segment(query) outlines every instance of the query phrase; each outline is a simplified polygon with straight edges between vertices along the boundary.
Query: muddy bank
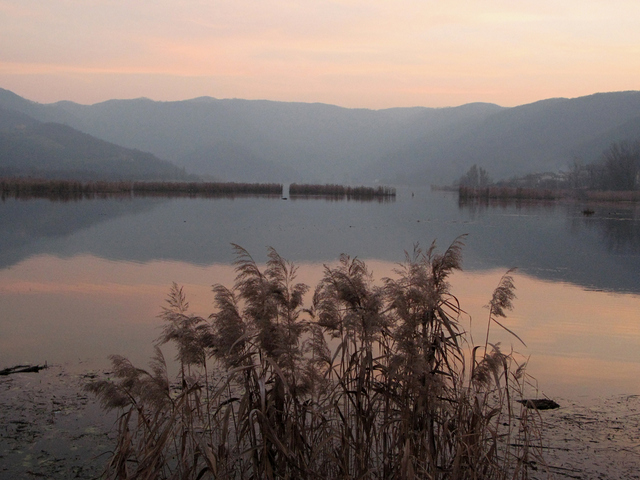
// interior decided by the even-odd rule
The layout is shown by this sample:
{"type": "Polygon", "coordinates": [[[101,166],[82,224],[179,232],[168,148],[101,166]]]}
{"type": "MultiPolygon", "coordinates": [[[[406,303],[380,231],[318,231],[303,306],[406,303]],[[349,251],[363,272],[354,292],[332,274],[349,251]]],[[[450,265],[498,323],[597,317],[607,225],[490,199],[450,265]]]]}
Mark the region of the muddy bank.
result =
{"type": "MultiPolygon", "coordinates": [[[[565,399],[556,399],[562,408],[539,412],[543,422],[543,436],[544,454],[550,478],[563,479],[601,479],[605,480],[640,479],[640,395],[622,395],[599,399],[587,399],[580,401],[565,399]]],[[[548,478],[541,470],[531,477],[538,479],[548,478]]]]}
{"type": "Polygon", "coordinates": [[[83,391],[83,385],[93,377],[105,373],[92,373],[77,366],[52,365],[38,372],[22,372],[0,377],[0,480],[37,478],[56,479],[91,479],[100,476],[114,439],[110,434],[116,415],[103,413],[92,395],[83,391]]]}
{"type": "MultiPolygon", "coordinates": [[[[90,479],[99,477],[114,442],[111,431],[116,418],[116,413],[104,414],[92,395],[83,391],[83,385],[95,379],[108,377],[108,371],[92,369],[90,363],[70,366],[54,365],[37,373],[19,373],[0,377],[0,479],[46,478],[51,479],[90,479]]],[[[556,399],[561,406],[558,410],[539,411],[543,426],[543,452],[547,465],[536,465],[537,471],[532,472],[532,479],[594,479],[603,480],[640,479],[640,396],[616,396],[603,399],[587,400],[556,399]]]]}

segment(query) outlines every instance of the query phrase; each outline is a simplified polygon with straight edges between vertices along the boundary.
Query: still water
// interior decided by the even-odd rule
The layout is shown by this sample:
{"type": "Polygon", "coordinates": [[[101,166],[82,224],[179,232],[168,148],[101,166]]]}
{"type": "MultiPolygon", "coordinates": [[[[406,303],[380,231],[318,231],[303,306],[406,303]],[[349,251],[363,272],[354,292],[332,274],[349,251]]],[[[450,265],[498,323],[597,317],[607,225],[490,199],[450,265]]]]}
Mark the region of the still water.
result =
{"type": "Polygon", "coordinates": [[[493,337],[506,349],[513,348],[529,361],[529,373],[536,378],[542,394],[552,397],[591,396],[619,393],[640,394],[640,209],[633,205],[591,205],[595,215],[583,216],[585,205],[556,203],[488,205],[461,205],[452,193],[400,189],[394,202],[329,201],[324,199],[224,198],[217,199],[159,198],[110,199],[56,202],[45,200],[5,200],[0,206],[0,369],[20,363],[90,363],[108,365],[108,354],[123,354],[142,366],[147,362],[162,322],[157,317],[172,281],[184,286],[193,311],[206,317],[212,310],[212,283],[233,284],[233,243],[244,246],[259,263],[266,260],[266,246],[273,246],[281,255],[299,265],[299,279],[313,286],[322,276],[323,264],[333,264],[342,252],[366,260],[376,279],[393,275],[393,268],[416,243],[428,247],[434,239],[442,252],[459,235],[465,236],[464,271],[453,276],[453,291],[472,317],[461,319],[479,343],[486,327],[486,305],[503,272],[517,266],[515,277],[518,298],[506,324],[524,340],[526,347],[507,335],[493,337]]]}

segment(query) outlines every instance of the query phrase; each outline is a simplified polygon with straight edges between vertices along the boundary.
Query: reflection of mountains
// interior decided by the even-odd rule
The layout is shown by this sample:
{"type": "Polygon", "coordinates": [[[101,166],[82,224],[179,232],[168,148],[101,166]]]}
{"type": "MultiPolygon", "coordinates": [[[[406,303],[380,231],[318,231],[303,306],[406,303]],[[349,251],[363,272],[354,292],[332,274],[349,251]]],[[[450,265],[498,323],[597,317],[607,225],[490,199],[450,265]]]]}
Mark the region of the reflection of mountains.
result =
{"type": "MultiPolygon", "coordinates": [[[[5,268],[33,255],[52,253],[73,255],[82,251],[65,251],[64,245],[69,238],[95,225],[123,216],[145,212],[154,208],[164,200],[150,199],[133,202],[126,199],[64,202],[39,199],[25,200],[3,199],[0,208],[0,268],[5,268]],[[56,251],[51,251],[54,245],[61,247],[56,251]]],[[[91,253],[89,247],[85,253],[91,253]]]]}
{"type": "Polygon", "coordinates": [[[597,207],[593,216],[585,217],[579,219],[580,223],[586,228],[591,228],[599,231],[604,245],[606,246],[607,250],[617,255],[638,255],[640,252],[640,209],[637,205],[625,206],[610,206],[597,207]]]}
{"type": "Polygon", "coordinates": [[[10,200],[0,203],[0,268],[5,268],[36,254],[50,254],[64,257],[85,253],[117,261],[147,262],[157,260],[181,261],[201,265],[233,262],[232,242],[242,245],[260,262],[265,261],[266,246],[274,246],[283,257],[297,262],[334,262],[342,252],[362,258],[402,261],[404,250],[410,250],[417,241],[427,247],[435,238],[441,250],[460,234],[468,234],[464,251],[464,265],[467,270],[504,269],[517,266],[520,271],[547,280],[568,282],[589,288],[640,293],[640,231],[637,208],[597,210],[592,217],[583,217],[580,207],[560,204],[508,204],[496,206],[458,205],[454,195],[416,191],[415,199],[410,192],[400,193],[395,202],[367,202],[287,201],[265,198],[178,199],[142,198],[123,200],[94,200],[62,203],[42,200],[22,201],[10,200]]]}
{"type": "Polygon", "coordinates": [[[486,223],[488,218],[495,228],[482,238],[480,256],[491,258],[490,250],[500,249],[503,260],[510,259],[510,264],[540,278],[568,282],[589,288],[625,292],[640,292],[640,225],[638,219],[638,206],[608,204],[589,207],[596,213],[587,216],[583,214],[584,206],[551,202],[525,202],[517,203],[512,201],[499,203],[460,202],[460,209],[477,221],[486,223]]]}
{"type": "Polygon", "coordinates": [[[577,204],[572,204],[560,206],[554,201],[528,201],[517,202],[513,200],[506,200],[491,202],[472,200],[466,201],[460,200],[459,204],[462,209],[470,213],[473,218],[477,218],[489,209],[506,212],[525,212],[529,214],[543,214],[552,215],[557,211],[564,211],[570,220],[572,235],[579,235],[582,229],[598,231],[603,244],[608,252],[617,255],[640,255],[640,205],[621,203],[605,203],[589,206],[590,213],[584,214],[585,207],[577,204]]]}

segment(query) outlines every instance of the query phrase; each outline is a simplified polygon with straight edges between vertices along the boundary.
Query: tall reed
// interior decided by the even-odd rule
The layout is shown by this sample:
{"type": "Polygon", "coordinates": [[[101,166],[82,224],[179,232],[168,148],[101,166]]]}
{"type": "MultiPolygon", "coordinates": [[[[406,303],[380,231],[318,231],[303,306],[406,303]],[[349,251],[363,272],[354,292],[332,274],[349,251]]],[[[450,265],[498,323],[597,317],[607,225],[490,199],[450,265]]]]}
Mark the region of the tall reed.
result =
{"type": "Polygon", "coordinates": [[[491,297],[486,342],[474,347],[459,321],[464,312],[448,281],[451,274],[461,268],[462,239],[458,239],[442,254],[432,245],[425,251],[416,247],[390,278],[376,284],[364,261],[343,255],[336,267],[325,267],[324,276],[313,291],[308,308],[303,305],[309,287],[296,281],[296,267],[271,248],[263,271],[246,250],[235,245],[237,278],[233,287],[213,286],[215,310],[208,320],[191,314],[183,290],[174,284],[161,316],[166,324],[158,343],[175,343],[180,371],[176,385],[171,384],[159,348],[148,370],[137,369],[122,357],[112,357],[115,381],[102,381],[89,385],[106,407],[120,409],[117,443],[106,471],[107,478],[336,479],[525,479],[537,458],[532,443],[536,418],[514,400],[523,398],[524,366],[490,343],[490,326],[505,327],[499,319],[511,306],[515,290],[510,274],[505,275],[491,297]]]}

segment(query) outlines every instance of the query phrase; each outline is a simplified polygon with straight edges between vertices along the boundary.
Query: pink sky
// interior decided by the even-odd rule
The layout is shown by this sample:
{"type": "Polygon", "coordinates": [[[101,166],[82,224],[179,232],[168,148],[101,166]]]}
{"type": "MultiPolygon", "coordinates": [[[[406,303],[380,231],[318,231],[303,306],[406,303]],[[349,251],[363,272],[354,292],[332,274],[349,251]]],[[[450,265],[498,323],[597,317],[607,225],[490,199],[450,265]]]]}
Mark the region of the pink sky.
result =
{"type": "Polygon", "coordinates": [[[172,0],[0,0],[0,86],[27,98],[45,103],[61,100],[94,103],[113,98],[148,97],[155,100],[181,100],[201,96],[329,103],[349,107],[382,108],[398,106],[454,106],[479,100],[511,107],[550,97],[576,97],[600,91],[640,90],[640,3],[636,0],[573,0],[559,1],[469,0],[432,1],[426,0],[172,0]]]}

